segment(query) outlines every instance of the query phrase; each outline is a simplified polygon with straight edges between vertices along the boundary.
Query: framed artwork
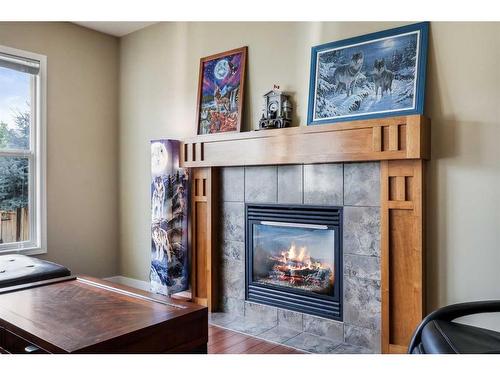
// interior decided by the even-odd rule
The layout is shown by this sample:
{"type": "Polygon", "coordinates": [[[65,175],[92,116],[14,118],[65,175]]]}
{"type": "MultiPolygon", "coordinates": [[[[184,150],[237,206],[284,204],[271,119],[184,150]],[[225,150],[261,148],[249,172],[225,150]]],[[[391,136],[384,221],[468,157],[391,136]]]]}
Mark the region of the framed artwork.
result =
{"type": "Polygon", "coordinates": [[[241,127],[242,111],[243,107],[245,74],[246,65],[247,47],[244,47],[202,58],[200,60],[197,115],[198,134],[210,134],[228,132],[239,132],[241,127]]]}
{"type": "Polygon", "coordinates": [[[151,141],[151,183],[150,187],[151,197],[151,265],[150,272],[151,290],[159,294],[169,295],[189,289],[188,236],[188,215],[189,179],[188,170],[179,167],[179,157],[180,145],[179,141],[161,139],[151,141]]]}
{"type": "Polygon", "coordinates": [[[423,114],[429,22],[424,22],[312,47],[308,115],[308,125],[401,115],[423,114]]]}

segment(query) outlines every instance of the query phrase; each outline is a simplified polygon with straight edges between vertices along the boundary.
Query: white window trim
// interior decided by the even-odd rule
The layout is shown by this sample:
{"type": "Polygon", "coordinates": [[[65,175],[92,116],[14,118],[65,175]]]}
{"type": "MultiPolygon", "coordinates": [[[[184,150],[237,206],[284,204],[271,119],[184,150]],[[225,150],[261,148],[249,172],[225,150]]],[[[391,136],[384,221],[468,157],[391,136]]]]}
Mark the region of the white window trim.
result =
{"type": "MultiPolygon", "coordinates": [[[[35,188],[30,190],[30,206],[34,208],[34,212],[30,212],[30,233],[35,235],[33,240],[13,243],[0,244],[0,254],[13,253],[21,253],[27,255],[34,255],[47,253],[47,226],[46,191],[46,129],[47,65],[47,57],[43,55],[31,52],[0,45],[0,52],[39,61],[40,65],[39,73],[36,78],[36,92],[34,96],[36,112],[35,127],[35,132],[32,132],[31,141],[34,146],[34,153],[32,153],[33,147],[26,153],[30,160],[30,167],[33,167],[33,158],[35,162],[33,173],[30,172],[31,185],[35,188]]],[[[9,150],[0,151],[0,155],[9,155],[9,150]]]]}

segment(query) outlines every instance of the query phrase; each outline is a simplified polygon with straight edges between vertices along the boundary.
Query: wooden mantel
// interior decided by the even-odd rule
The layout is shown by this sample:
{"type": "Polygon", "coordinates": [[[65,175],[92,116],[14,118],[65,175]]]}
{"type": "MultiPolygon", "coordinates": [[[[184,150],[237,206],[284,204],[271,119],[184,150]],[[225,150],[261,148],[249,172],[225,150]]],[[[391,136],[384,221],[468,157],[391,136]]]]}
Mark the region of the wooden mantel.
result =
{"type": "Polygon", "coordinates": [[[333,124],[235,133],[204,135],[184,140],[181,150],[181,167],[216,167],[225,166],[318,163],[383,160],[427,159],[429,155],[429,144],[427,140],[429,132],[429,120],[421,115],[415,115],[333,124]]]}
{"type": "Polygon", "coordinates": [[[298,164],[368,161],[381,161],[381,245],[382,353],[404,353],[413,332],[425,313],[424,297],[425,197],[425,161],[430,158],[430,120],[424,116],[413,115],[339,123],[327,125],[199,136],[183,140],[181,147],[181,166],[193,168],[191,175],[191,193],[192,197],[190,238],[193,251],[192,258],[192,291],[194,300],[206,304],[213,312],[217,307],[217,261],[218,250],[216,225],[220,221],[218,206],[218,167],[231,166],[298,164]]]}

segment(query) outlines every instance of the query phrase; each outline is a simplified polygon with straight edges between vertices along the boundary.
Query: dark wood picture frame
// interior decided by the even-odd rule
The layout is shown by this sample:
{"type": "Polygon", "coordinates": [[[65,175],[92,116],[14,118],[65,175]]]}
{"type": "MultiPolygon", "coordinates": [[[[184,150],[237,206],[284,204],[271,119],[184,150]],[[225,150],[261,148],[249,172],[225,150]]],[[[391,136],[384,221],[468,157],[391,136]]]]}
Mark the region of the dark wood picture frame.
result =
{"type": "MultiPolygon", "coordinates": [[[[200,59],[198,91],[197,96],[197,108],[196,115],[197,133],[198,135],[207,134],[211,134],[240,132],[243,113],[243,109],[245,89],[246,63],[248,48],[249,47],[245,46],[240,48],[235,49],[204,57],[200,59]],[[234,95],[237,95],[237,107],[236,111],[237,119],[234,130],[226,130],[211,132],[202,132],[201,125],[201,121],[204,75],[204,68],[205,64],[215,60],[219,60],[224,57],[237,55],[241,53],[241,57],[239,61],[239,66],[235,69],[238,69],[240,75],[238,92],[234,95]]],[[[222,97],[221,99],[231,100],[226,97],[222,97]]]]}

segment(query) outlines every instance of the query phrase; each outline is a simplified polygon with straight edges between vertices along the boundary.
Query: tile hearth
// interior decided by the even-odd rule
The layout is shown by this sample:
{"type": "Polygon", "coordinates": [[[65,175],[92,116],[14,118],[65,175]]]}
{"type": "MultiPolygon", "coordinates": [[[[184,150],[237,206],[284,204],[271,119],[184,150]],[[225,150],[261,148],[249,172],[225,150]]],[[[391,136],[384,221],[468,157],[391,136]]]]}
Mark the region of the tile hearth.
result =
{"type": "Polygon", "coordinates": [[[314,354],[371,354],[373,352],[366,348],[349,344],[339,340],[330,339],[325,337],[280,325],[276,322],[270,321],[263,321],[252,318],[237,316],[228,313],[218,312],[209,315],[209,323],[212,325],[239,332],[264,340],[314,354]]]}

